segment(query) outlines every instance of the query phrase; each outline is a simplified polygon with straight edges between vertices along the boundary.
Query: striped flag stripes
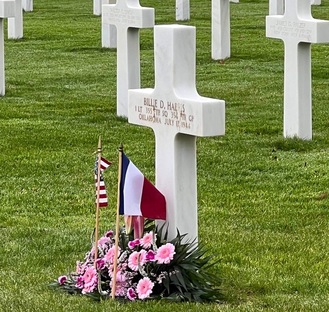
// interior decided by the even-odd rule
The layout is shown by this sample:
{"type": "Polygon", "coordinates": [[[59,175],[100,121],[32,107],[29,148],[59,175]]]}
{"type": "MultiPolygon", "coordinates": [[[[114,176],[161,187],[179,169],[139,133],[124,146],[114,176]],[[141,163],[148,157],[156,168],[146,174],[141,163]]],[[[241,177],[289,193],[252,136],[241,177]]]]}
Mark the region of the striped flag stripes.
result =
{"type": "MultiPolygon", "coordinates": [[[[107,169],[112,163],[105,159],[106,158],[101,157],[100,168],[100,172],[99,191],[99,196],[98,201],[99,207],[107,207],[108,205],[108,200],[105,183],[103,175],[103,171],[107,169]]],[[[98,162],[98,158],[96,158],[95,167],[95,177],[96,197],[96,205],[97,203],[97,193],[98,189],[97,180],[98,162]]]]}

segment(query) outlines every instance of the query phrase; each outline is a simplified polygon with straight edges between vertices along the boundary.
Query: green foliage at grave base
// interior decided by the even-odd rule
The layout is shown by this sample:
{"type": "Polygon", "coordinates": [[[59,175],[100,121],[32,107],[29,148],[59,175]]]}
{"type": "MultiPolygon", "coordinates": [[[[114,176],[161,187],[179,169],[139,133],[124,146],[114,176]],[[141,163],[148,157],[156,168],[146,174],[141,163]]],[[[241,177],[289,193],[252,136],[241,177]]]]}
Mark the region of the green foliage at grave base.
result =
{"type": "MultiPolygon", "coordinates": [[[[198,164],[199,240],[222,261],[212,269],[220,275],[225,299],[222,304],[169,303],[147,302],[123,304],[111,300],[95,303],[85,298],[55,292],[47,287],[52,278],[72,269],[72,261],[82,258],[90,246],[88,237],[94,226],[94,193],[93,176],[94,154],[100,134],[103,139],[104,156],[115,163],[105,175],[110,198],[110,208],[101,210],[101,232],[114,227],[115,219],[118,145],[123,142],[127,154],[150,180],[154,182],[154,136],[152,130],[128,124],[126,119],[116,118],[116,49],[102,49],[100,43],[100,18],[92,15],[92,0],[34,0],[34,11],[24,13],[24,40],[5,40],[6,95],[0,99],[0,311],[202,311],[329,311],[329,231],[329,185],[328,162],[329,143],[328,68],[328,45],[312,45],[313,142],[282,138],[283,108],[283,42],[265,37],[265,17],[268,13],[268,0],[242,0],[237,4],[231,4],[231,58],[222,62],[211,60],[210,40],[211,36],[211,1],[191,1],[191,20],[181,24],[197,26],[196,84],[200,95],[226,100],[226,134],[222,137],[197,139],[198,164]]],[[[141,87],[154,87],[152,30],[141,30],[141,87]]],[[[141,5],[155,7],[157,24],[175,24],[175,1],[158,1],[142,0],[141,5]]],[[[314,6],[312,10],[314,18],[329,19],[329,2],[323,0],[321,6],[314,6]]]]}

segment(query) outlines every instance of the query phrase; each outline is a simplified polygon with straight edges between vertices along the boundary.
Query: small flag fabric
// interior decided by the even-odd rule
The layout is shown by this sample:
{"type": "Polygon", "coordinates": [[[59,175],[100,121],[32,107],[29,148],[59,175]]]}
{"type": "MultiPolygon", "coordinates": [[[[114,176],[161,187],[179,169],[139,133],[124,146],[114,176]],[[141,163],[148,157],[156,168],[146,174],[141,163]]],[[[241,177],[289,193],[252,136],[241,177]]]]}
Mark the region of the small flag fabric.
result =
{"type": "Polygon", "coordinates": [[[95,167],[95,177],[96,197],[96,206],[97,204],[97,200],[98,202],[99,207],[107,207],[108,205],[108,200],[105,183],[103,175],[103,171],[108,168],[111,164],[112,163],[102,157],[101,158],[100,165],[100,169],[99,190],[99,194],[97,194],[98,192],[98,177],[97,179],[98,173],[98,157],[96,158],[95,167]]]}
{"type": "Polygon", "coordinates": [[[130,161],[126,155],[122,151],[121,181],[120,182],[120,198],[119,211],[120,215],[141,216],[150,219],[158,220],[156,219],[166,220],[166,201],[164,196],[151,182],[147,180],[137,167],[130,161]]]}
{"type": "Polygon", "coordinates": [[[105,159],[106,158],[101,157],[100,167],[102,171],[106,170],[112,163],[105,159]]]}

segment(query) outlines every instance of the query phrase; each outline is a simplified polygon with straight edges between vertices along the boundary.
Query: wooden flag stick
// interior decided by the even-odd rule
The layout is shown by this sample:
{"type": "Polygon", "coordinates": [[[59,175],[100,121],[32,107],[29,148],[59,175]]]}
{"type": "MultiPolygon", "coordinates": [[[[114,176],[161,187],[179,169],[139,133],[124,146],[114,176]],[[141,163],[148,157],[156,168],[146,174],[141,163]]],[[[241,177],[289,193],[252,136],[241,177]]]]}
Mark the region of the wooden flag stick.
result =
{"type": "Polygon", "coordinates": [[[122,143],[119,148],[119,152],[118,171],[118,184],[117,201],[117,205],[116,224],[115,247],[114,260],[113,267],[112,288],[112,299],[115,299],[116,287],[117,263],[118,253],[119,242],[119,238],[120,224],[119,226],[120,216],[119,212],[120,204],[120,188],[121,178],[122,160],[122,156],[123,148],[122,143]]]}
{"type": "Polygon", "coordinates": [[[101,136],[99,136],[98,148],[97,153],[97,182],[96,201],[96,213],[95,232],[95,253],[94,266],[96,270],[96,264],[98,257],[98,243],[99,223],[99,212],[100,208],[99,204],[100,196],[100,189],[101,161],[102,146],[101,141],[101,136]]]}

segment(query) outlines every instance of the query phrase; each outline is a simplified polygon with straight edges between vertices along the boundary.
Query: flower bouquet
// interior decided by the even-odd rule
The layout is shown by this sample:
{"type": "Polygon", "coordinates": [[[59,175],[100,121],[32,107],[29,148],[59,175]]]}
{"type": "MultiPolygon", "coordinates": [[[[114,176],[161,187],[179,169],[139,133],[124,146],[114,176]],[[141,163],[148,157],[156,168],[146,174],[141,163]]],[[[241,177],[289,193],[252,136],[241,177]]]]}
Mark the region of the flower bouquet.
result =
{"type": "Polygon", "coordinates": [[[158,232],[151,222],[147,222],[140,239],[134,238],[133,233],[127,234],[124,228],[120,229],[119,238],[116,275],[114,278],[115,237],[113,231],[108,231],[98,241],[98,256],[95,262],[95,246],[87,253],[83,262],[77,261],[76,271],[68,275],[61,276],[51,285],[73,294],[81,294],[90,296],[96,299],[103,299],[110,298],[114,279],[115,281],[115,298],[131,301],[153,299],[167,299],[179,301],[194,301],[198,302],[219,301],[222,297],[219,287],[220,281],[209,270],[216,262],[210,263],[211,257],[206,255],[206,250],[200,243],[192,242],[186,242],[186,235],[182,235],[178,232],[175,239],[168,241],[163,226],[158,232]]]}

